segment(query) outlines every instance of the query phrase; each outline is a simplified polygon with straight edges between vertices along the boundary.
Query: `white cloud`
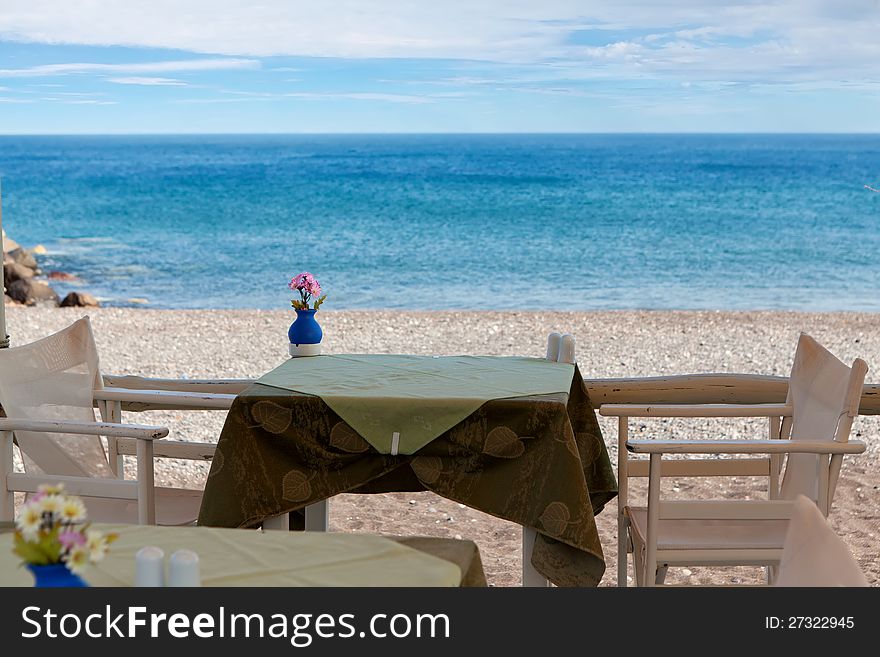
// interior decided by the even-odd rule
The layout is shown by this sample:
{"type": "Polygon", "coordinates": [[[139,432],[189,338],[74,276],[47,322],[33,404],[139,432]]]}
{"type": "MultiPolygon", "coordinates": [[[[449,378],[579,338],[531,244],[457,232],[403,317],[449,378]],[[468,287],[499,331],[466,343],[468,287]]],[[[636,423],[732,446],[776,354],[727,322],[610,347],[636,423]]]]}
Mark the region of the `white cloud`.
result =
{"type": "Polygon", "coordinates": [[[404,94],[373,92],[288,92],[284,93],[268,92],[256,92],[233,90],[221,90],[221,93],[236,96],[232,98],[218,98],[184,99],[176,101],[183,104],[202,103],[220,103],[274,100],[291,98],[309,101],[346,100],[384,102],[412,104],[424,104],[433,103],[439,100],[460,98],[467,94],[459,92],[420,94],[404,94]]]}
{"type": "Polygon", "coordinates": [[[401,103],[414,104],[420,104],[433,103],[436,96],[384,93],[360,92],[341,92],[337,93],[331,92],[322,93],[304,92],[283,93],[284,97],[296,98],[308,100],[330,100],[339,99],[401,103]]]}
{"type": "MultiPolygon", "coordinates": [[[[781,81],[875,79],[880,55],[880,4],[875,0],[741,0],[735,3],[701,0],[674,3],[645,0],[480,0],[446,0],[432,3],[407,0],[264,0],[257,5],[233,0],[97,0],[76,4],[65,0],[5,0],[0,19],[0,38],[49,43],[132,46],[173,49],[234,57],[261,57],[277,55],[349,58],[429,58],[485,61],[531,67],[530,75],[537,81],[607,78],[626,79],[671,78],[677,81],[781,81]]],[[[84,71],[144,73],[256,66],[251,59],[205,59],[205,69],[192,69],[193,62],[171,62],[137,65],[55,65],[3,71],[0,75],[45,75],[84,71]]],[[[290,71],[289,66],[270,70],[290,71]]]]}
{"type": "Polygon", "coordinates": [[[95,72],[100,73],[154,73],[196,71],[250,69],[259,68],[261,62],[251,59],[213,58],[207,59],[174,60],[150,62],[110,64],[100,63],[69,63],[42,65],[23,68],[0,69],[0,77],[35,77],[95,72]]]}
{"type": "Polygon", "coordinates": [[[112,105],[119,104],[115,101],[100,100],[88,99],[82,99],[78,100],[66,100],[60,101],[64,104],[77,105],[112,105]]]}
{"type": "Polygon", "coordinates": [[[118,84],[129,85],[158,86],[188,86],[188,83],[177,79],[157,77],[120,77],[116,78],[108,78],[107,81],[118,84]]]}
{"type": "Polygon", "coordinates": [[[233,103],[246,102],[260,100],[265,100],[268,98],[262,97],[236,97],[230,98],[209,98],[187,99],[174,100],[169,102],[186,105],[193,104],[210,104],[233,103]]]}

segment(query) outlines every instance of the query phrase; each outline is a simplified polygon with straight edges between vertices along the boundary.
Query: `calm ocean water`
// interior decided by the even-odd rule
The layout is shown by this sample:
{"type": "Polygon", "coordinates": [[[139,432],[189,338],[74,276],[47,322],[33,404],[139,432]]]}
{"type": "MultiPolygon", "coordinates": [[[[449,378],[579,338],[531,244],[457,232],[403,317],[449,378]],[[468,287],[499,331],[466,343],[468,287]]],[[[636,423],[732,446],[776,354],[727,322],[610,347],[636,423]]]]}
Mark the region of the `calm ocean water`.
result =
{"type": "Polygon", "coordinates": [[[288,278],[302,270],[312,271],[330,294],[325,308],[492,309],[783,309],[880,311],[880,195],[863,188],[867,184],[880,188],[880,136],[720,136],[644,135],[0,137],[0,175],[3,179],[3,221],[11,236],[26,245],[45,244],[44,268],[74,272],[84,280],[82,288],[114,305],[130,305],[129,298],[144,298],[158,308],[289,308],[288,278]]]}

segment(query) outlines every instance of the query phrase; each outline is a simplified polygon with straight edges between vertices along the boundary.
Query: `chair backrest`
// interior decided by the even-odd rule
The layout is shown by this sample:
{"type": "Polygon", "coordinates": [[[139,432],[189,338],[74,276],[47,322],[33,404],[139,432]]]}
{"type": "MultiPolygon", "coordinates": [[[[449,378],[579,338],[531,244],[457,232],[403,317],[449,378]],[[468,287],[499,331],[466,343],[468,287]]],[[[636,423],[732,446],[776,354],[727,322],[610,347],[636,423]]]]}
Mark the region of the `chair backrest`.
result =
{"type": "MultiPolygon", "coordinates": [[[[792,439],[802,441],[848,441],[852,422],[858,412],[867,366],[861,359],[856,359],[849,368],[810,336],[802,333],[799,339],[789,382],[787,402],[793,409],[790,434],[792,439]]],[[[816,502],[819,498],[820,467],[823,462],[819,455],[793,454],[788,457],[780,493],[783,499],[794,499],[801,493],[816,502]]],[[[837,472],[832,472],[830,489],[833,494],[837,472]]],[[[836,460],[838,472],[840,458],[836,460]]]]}
{"type": "Polygon", "coordinates": [[[795,501],[784,544],[777,577],[774,582],[774,586],[823,587],[837,586],[856,587],[867,587],[869,584],[846,544],[836,535],[815,504],[804,496],[798,496],[795,501]]]}
{"type": "MultiPolygon", "coordinates": [[[[97,352],[89,319],[85,317],[55,334],[26,345],[0,350],[0,403],[8,417],[46,420],[95,421],[93,391],[102,387],[97,352]]],[[[59,475],[113,477],[100,437],[16,431],[15,436],[28,471],[59,475]]]]}

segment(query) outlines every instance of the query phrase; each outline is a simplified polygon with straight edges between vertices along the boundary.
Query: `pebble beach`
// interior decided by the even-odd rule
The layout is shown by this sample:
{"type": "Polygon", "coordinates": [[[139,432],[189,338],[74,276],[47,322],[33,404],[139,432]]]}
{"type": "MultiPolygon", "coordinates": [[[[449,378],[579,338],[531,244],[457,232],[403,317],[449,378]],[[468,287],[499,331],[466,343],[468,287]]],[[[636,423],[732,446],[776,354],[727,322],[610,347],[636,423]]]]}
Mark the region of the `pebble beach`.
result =
{"type": "MultiPolygon", "coordinates": [[[[880,379],[880,313],[850,313],[662,311],[544,312],[320,311],[325,353],[406,353],[440,355],[467,354],[542,356],[549,331],[565,331],[576,335],[578,364],[585,378],[638,377],[707,372],[788,375],[799,332],[810,333],[846,363],[859,356],[868,362],[870,383],[880,379]]],[[[162,310],[107,308],[30,308],[6,307],[8,330],[13,346],[44,337],[87,313],[91,317],[104,373],[174,378],[252,378],[271,370],[287,357],[286,330],[292,320],[291,312],[252,310],[162,310]]],[[[520,528],[427,492],[380,495],[342,495],[331,501],[331,530],[467,538],[478,544],[490,584],[500,587],[520,584],[520,528]]],[[[868,443],[867,453],[845,459],[830,521],[850,548],[872,585],[880,584],[880,468],[880,416],[860,416],[854,425],[852,437],[868,443]]],[[[639,437],[765,436],[766,426],[761,420],[651,420],[632,426],[639,437]]],[[[128,421],[168,425],[176,440],[217,441],[225,414],[216,412],[152,412],[126,415],[128,421]]],[[[738,498],[761,491],[761,481],[740,477],[723,483],[700,479],[669,481],[670,494],[704,498],[738,498]]],[[[667,582],[697,584],[760,582],[759,568],[720,569],[671,569],[667,582]]],[[[165,460],[156,465],[158,484],[203,487],[207,464],[165,460]]],[[[597,518],[608,567],[602,585],[616,585],[616,520],[613,502],[597,518]]],[[[612,460],[616,462],[616,424],[599,419],[612,460]]]]}

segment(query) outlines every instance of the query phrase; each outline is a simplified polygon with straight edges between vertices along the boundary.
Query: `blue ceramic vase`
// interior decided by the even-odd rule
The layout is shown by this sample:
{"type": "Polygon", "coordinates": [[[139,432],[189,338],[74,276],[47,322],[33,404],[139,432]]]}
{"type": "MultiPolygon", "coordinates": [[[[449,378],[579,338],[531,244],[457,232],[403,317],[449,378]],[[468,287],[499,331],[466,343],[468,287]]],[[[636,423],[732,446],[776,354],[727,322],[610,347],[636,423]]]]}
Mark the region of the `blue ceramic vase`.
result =
{"type": "Polygon", "coordinates": [[[291,325],[288,332],[289,342],[294,345],[310,345],[320,343],[323,336],[323,332],[320,326],[315,319],[315,314],[318,310],[310,309],[295,309],[297,317],[291,325]]]}
{"type": "Polygon", "coordinates": [[[34,586],[43,588],[50,587],[75,587],[77,588],[88,587],[88,584],[77,575],[69,570],[65,564],[61,563],[39,565],[27,564],[27,567],[34,576],[35,582],[34,586]]]}

